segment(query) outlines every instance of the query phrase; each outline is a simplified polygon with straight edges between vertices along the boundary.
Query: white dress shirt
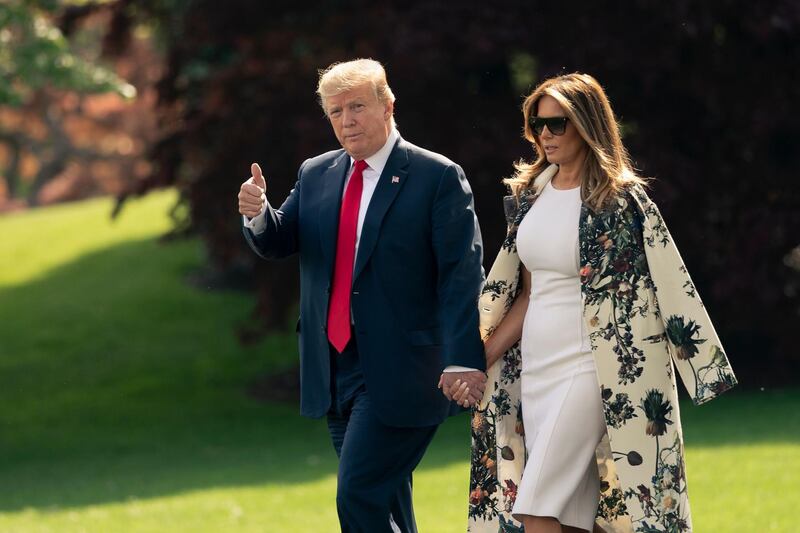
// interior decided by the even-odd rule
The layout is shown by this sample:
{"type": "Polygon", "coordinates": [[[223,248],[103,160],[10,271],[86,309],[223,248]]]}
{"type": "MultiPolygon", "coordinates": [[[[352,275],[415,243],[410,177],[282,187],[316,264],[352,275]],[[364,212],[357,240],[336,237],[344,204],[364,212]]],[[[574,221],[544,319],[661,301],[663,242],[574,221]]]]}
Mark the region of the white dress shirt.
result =
{"type": "MultiPolygon", "coordinates": [[[[393,127],[383,147],[371,156],[365,159],[367,166],[363,172],[363,187],[359,209],[355,248],[356,258],[363,225],[369,204],[384,168],[399,136],[398,131],[393,127]]],[[[264,214],[266,210],[266,200],[261,211],[257,216],[251,219],[243,215],[244,225],[257,235],[265,231],[266,223],[264,214]]],[[[343,196],[353,172],[355,160],[350,156],[350,166],[343,190],[343,196]]],[[[471,371],[476,369],[450,365],[443,371],[447,372],[471,371]]]]}

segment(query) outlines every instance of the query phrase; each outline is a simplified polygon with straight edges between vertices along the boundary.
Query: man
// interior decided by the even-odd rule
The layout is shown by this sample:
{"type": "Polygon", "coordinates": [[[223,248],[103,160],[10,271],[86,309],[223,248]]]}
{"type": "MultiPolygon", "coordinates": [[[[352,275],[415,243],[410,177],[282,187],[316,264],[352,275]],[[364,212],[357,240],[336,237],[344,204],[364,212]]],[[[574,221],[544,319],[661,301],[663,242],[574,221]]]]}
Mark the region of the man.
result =
{"type": "Polygon", "coordinates": [[[327,416],[330,433],[339,459],[337,508],[342,532],[376,533],[396,531],[416,532],[411,493],[412,474],[441,421],[451,412],[451,405],[437,389],[437,381],[446,392],[459,380],[473,392],[468,403],[472,406],[484,389],[485,356],[479,334],[477,300],[483,279],[481,239],[469,185],[461,168],[444,157],[412,145],[401,138],[393,121],[394,96],[388,85],[383,67],[376,61],[362,59],[333,65],[321,73],[317,91],[324,111],[342,148],[308,159],[301,165],[295,187],[277,211],[266,200],[266,183],[257,164],[252,164],[252,177],[241,186],[238,205],[245,222],[244,236],[255,252],[267,260],[299,253],[301,276],[299,339],[301,362],[301,412],[308,417],[327,416]]]}

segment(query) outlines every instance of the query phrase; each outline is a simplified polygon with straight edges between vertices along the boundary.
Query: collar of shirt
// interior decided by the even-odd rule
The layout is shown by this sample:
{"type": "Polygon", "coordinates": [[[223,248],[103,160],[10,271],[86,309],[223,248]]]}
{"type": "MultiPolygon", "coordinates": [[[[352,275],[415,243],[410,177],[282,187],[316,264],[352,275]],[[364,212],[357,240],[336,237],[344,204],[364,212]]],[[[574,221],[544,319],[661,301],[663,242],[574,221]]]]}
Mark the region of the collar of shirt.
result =
{"type": "MultiPolygon", "coordinates": [[[[369,169],[375,172],[375,177],[376,179],[381,175],[393,148],[399,136],[399,132],[394,128],[392,128],[386,141],[382,148],[378,150],[375,154],[365,159],[369,169]]],[[[352,170],[355,160],[350,156],[350,169],[352,170]]],[[[367,178],[367,172],[365,171],[364,177],[367,178]]]]}

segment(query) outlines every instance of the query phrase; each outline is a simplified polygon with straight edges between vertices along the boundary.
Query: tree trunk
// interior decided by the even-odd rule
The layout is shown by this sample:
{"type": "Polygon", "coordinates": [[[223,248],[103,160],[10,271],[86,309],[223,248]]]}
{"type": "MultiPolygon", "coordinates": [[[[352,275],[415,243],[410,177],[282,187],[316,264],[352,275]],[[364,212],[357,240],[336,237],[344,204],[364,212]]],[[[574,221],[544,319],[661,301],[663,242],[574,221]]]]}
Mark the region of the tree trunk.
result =
{"type": "Polygon", "coordinates": [[[20,148],[21,143],[18,137],[8,132],[0,132],[0,141],[5,143],[9,148],[11,152],[11,156],[9,164],[3,171],[3,178],[6,183],[7,195],[10,200],[18,194],[20,182],[19,170],[20,156],[21,149],[20,148]]]}

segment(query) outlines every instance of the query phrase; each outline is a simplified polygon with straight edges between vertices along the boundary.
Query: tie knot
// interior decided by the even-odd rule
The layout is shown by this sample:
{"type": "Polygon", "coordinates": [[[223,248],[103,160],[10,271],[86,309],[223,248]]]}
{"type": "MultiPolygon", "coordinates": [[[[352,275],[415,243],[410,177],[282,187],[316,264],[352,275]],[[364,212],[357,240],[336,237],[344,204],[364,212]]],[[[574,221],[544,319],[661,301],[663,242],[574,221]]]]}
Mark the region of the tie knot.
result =
{"type": "Polygon", "coordinates": [[[365,160],[356,160],[354,166],[354,171],[357,172],[363,172],[364,169],[368,166],[365,160]]]}

